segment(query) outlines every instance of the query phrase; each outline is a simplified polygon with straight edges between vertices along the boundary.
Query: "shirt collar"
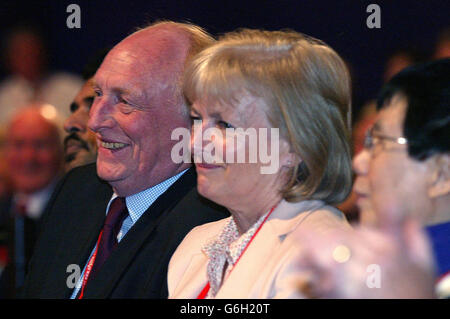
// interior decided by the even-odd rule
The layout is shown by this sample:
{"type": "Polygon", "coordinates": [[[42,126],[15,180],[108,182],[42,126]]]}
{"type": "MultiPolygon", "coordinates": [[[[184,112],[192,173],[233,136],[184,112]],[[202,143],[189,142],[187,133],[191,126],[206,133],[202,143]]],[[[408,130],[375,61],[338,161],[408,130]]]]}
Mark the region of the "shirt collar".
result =
{"type": "Polygon", "coordinates": [[[207,267],[207,276],[211,287],[208,296],[215,296],[222,284],[222,280],[224,279],[223,273],[226,262],[228,266],[226,270],[228,274],[235,265],[240,256],[269,212],[268,212],[260,218],[247,232],[240,236],[238,230],[237,226],[233,218],[231,218],[219,234],[202,247],[203,253],[207,255],[209,259],[207,267]]]}
{"type": "MultiPolygon", "coordinates": [[[[189,169],[183,171],[156,185],[138,193],[131,195],[126,197],[126,203],[129,214],[133,224],[137,221],[152,204],[174,183],[189,169]]],[[[109,210],[109,206],[114,199],[119,196],[114,192],[108,204],[106,212],[109,210]]]]}
{"type": "Polygon", "coordinates": [[[269,212],[260,217],[260,219],[247,230],[243,235],[239,235],[238,228],[232,216],[229,221],[218,235],[208,242],[202,249],[205,254],[210,258],[216,254],[225,254],[229,263],[234,265],[244,249],[252,237],[269,212]]]}
{"type": "Polygon", "coordinates": [[[16,203],[21,202],[25,203],[26,207],[27,216],[33,219],[38,219],[41,215],[49,199],[56,184],[56,179],[51,182],[51,183],[41,190],[29,195],[19,194],[14,195],[14,202],[16,203]]]}

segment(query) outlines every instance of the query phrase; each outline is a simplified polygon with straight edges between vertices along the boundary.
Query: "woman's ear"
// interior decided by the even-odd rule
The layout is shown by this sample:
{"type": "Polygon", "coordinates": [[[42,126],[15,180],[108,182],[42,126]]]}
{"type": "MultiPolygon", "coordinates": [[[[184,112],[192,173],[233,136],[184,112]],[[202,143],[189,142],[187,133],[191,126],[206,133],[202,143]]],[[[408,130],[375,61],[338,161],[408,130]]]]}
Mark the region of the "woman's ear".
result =
{"type": "Polygon", "coordinates": [[[281,150],[280,154],[283,154],[281,159],[280,157],[280,166],[283,167],[288,168],[292,168],[298,166],[302,161],[302,160],[292,149],[287,141],[283,139],[281,139],[280,152],[281,150]]]}
{"type": "Polygon", "coordinates": [[[286,165],[289,168],[293,168],[299,165],[302,161],[302,160],[297,154],[293,152],[289,152],[288,155],[288,157],[286,165]]]}
{"type": "Polygon", "coordinates": [[[438,155],[433,159],[431,164],[432,166],[430,169],[432,170],[428,188],[428,196],[431,198],[435,198],[446,195],[450,194],[450,155],[441,154],[443,155],[438,155]]]}

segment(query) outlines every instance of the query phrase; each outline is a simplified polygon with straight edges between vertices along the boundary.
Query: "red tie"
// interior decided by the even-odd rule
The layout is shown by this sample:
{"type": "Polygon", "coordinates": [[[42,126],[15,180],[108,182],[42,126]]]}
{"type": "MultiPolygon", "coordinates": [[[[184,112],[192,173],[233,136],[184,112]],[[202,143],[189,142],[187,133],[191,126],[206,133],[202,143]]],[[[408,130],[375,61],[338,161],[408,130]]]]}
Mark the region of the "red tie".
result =
{"type": "Polygon", "coordinates": [[[125,201],[125,197],[116,197],[110,205],[103,229],[101,235],[100,241],[97,248],[97,254],[89,279],[96,275],[95,274],[101,267],[114,249],[118,245],[117,237],[124,219],[128,216],[128,212],[125,201]]]}

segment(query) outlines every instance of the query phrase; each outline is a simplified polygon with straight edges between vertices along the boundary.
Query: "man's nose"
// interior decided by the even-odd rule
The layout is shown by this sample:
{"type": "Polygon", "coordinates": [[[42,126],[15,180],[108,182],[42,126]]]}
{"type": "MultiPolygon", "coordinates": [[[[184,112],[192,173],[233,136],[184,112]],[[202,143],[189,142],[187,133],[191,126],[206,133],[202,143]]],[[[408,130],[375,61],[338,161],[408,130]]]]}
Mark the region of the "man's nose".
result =
{"type": "Polygon", "coordinates": [[[102,96],[103,97],[97,97],[94,101],[90,110],[88,124],[88,128],[97,133],[100,129],[110,127],[112,126],[114,121],[112,115],[112,105],[110,101],[106,97],[102,96]]]}
{"type": "Polygon", "coordinates": [[[369,165],[371,156],[369,151],[366,149],[364,149],[358,153],[354,158],[352,164],[354,172],[358,175],[366,175],[368,172],[369,165]]]}
{"type": "Polygon", "coordinates": [[[77,112],[74,112],[65,120],[64,125],[64,129],[67,133],[78,132],[85,132],[86,130],[86,123],[83,124],[77,116],[77,112]]]}

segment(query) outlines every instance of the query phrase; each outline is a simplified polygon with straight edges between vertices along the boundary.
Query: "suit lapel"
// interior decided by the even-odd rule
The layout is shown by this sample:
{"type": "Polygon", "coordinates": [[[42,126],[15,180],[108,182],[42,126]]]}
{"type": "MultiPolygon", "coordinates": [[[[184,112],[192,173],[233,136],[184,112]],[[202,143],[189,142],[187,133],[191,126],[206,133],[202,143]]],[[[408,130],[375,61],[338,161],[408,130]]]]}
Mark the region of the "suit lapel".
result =
{"type": "Polygon", "coordinates": [[[72,294],[72,290],[67,288],[66,280],[68,275],[65,271],[67,266],[71,264],[79,265],[82,271],[91,252],[94,247],[105,219],[107,205],[112,195],[112,189],[105,185],[100,188],[96,194],[96,200],[92,203],[83,203],[80,209],[73,210],[72,215],[73,219],[67,225],[64,237],[66,241],[61,241],[56,257],[55,264],[59,264],[58,269],[63,269],[62,278],[56,281],[60,285],[56,288],[68,297],[72,294]]]}
{"type": "MultiPolygon", "coordinates": [[[[136,256],[141,250],[147,239],[162,220],[169,214],[171,209],[195,186],[196,178],[195,173],[193,169],[189,169],[186,173],[181,176],[175,183],[152,204],[127,233],[117,247],[111,254],[96,276],[90,280],[86,288],[85,293],[85,298],[107,298],[111,293],[118,282],[121,276],[136,256]]],[[[153,262],[149,261],[149,265],[153,262]]]]}
{"type": "Polygon", "coordinates": [[[180,282],[178,283],[170,297],[174,296],[176,299],[185,298],[193,299],[197,297],[208,282],[207,273],[207,269],[208,259],[206,255],[200,252],[196,254],[192,257],[188,266],[182,277],[180,282]],[[190,293],[187,296],[185,292],[190,293]]]}

